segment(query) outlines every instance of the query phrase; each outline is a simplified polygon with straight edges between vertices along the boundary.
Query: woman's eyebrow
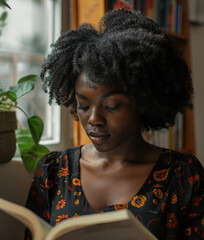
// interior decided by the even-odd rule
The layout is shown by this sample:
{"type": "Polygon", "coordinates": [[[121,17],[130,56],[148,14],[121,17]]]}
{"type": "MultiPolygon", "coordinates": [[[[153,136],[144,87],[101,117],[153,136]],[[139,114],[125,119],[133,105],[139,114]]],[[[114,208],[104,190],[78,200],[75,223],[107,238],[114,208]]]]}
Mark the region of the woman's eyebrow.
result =
{"type": "Polygon", "coordinates": [[[112,95],[117,94],[125,94],[125,92],[116,90],[114,91],[112,91],[105,94],[100,97],[105,98],[106,98],[112,95]]]}
{"type": "MultiPolygon", "coordinates": [[[[105,93],[105,94],[100,97],[102,98],[106,98],[112,95],[117,94],[125,94],[125,92],[121,91],[110,91],[112,92],[105,93]]],[[[75,95],[82,99],[86,99],[85,100],[88,98],[78,92],[76,90],[75,95]]]]}
{"type": "Polygon", "coordinates": [[[83,99],[87,99],[85,96],[76,91],[75,94],[75,96],[79,96],[78,97],[83,99]]]}

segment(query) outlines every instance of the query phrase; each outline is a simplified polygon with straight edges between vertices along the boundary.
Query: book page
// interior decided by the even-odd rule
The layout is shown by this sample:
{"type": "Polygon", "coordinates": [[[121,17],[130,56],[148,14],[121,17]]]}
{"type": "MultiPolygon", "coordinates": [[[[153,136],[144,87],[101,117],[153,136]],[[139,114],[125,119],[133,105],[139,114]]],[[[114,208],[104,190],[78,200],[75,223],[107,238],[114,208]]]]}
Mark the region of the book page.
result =
{"type": "Polygon", "coordinates": [[[28,227],[32,233],[33,237],[33,240],[43,240],[52,227],[46,222],[42,219],[41,219],[34,213],[30,210],[24,207],[9,201],[0,198],[0,209],[3,211],[16,218],[28,227]]]}
{"type": "Polygon", "coordinates": [[[78,240],[93,240],[97,239],[98,240],[103,239],[107,240],[111,239],[124,240],[129,240],[136,239],[141,240],[156,239],[151,232],[142,225],[129,210],[119,210],[121,211],[116,211],[104,213],[93,214],[65,220],[51,230],[46,239],[47,240],[52,240],[56,239],[63,240],[67,239],[78,240]]]}
{"type": "Polygon", "coordinates": [[[120,240],[146,240],[151,239],[153,238],[149,238],[146,234],[138,232],[137,231],[134,224],[129,220],[123,220],[125,221],[121,221],[112,223],[99,224],[82,228],[69,232],[58,238],[55,239],[58,240],[65,240],[69,239],[76,240],[111,240],[115,239],[120,240]]]}

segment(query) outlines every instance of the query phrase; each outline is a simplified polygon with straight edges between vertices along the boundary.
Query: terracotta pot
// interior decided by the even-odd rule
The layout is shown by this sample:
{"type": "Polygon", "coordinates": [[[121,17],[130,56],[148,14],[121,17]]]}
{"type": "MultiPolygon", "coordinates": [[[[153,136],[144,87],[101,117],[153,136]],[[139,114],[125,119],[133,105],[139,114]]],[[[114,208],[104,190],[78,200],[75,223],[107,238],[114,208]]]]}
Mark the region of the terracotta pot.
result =
{"type": "Polygon", "coordinates": [[[11,160],[15,153],[16,149],[16,144],[15,129],[17,129],[17,124],[16,113],[14,112],[0,112],[0,163],[3,163],[8,162],[11,160]]]}

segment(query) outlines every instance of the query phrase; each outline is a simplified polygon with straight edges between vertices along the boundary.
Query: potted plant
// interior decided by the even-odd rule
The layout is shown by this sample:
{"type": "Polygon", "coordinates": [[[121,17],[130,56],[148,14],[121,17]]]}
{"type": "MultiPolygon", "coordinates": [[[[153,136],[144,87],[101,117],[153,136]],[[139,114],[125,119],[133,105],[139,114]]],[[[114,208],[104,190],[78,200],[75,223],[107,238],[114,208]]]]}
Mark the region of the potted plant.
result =
{"type": "Polygon", "coordinates": [[[37,116],[33,116],[29,117],[26,113],[18,104],[18,99],[22,97],[30,92],[34,89],[37,75],[28,75],[28,76],[21,78],[15,86],[11,86],[8,90],[3,89],[3,86],[0,86],[0,147],[1,157],[0,161],[5,162],[10,161],[14,154],[16,149],[16,138],[18,143],[20,153],[23,161],[25,165],[29,171],[34,172],[37,163],[40,158],[45,154],[49,153],[49,149],[39,144],[42,135],[43,129],[43,121],[37,116]],[[15,109],[21,110],[25,114],[28,123],[29,129],[20,129],[20,128],[15,131],[17,127],[17,123],[15,109]]]}

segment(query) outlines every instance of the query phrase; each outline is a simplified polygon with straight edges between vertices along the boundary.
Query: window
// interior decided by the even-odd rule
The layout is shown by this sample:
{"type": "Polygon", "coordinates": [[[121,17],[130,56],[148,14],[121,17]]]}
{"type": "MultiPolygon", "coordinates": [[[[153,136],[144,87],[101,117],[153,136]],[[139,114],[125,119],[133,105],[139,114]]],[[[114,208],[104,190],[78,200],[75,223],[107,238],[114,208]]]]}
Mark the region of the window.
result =
{"type": "MultiPolygon", "coordinates": [[[[6,8],[0,7],[0,16],[3,11],[7,11],[8,15],[6,22],[6,26],[2,29],[2,33],[0,36],[0,81],[6,90],[9,86],[15,84],[19,78],[31,74],[35,74],[39,76],[41,65],[45,57],[50,50],[49,46],[53,42],[60,36],[61,30],[61,10],[62,0],[16,0],[9,3],[12,10],[6,8]]],[[[33,115],[37,115],[43,119],[44,125],[44,130],[41,143],[47,145],[60,144],[63,137],[60,136],[62,131],[62,124],[69,124],[73,121],[65,121],[61,119],[61,108],[57,106],[48,106],[48,101],[47,96],[41,89],[41,81],[39,77],[35,90],[19,100],[19,103],[29,116],[33,115]]],[[[19,124],[23,127],[27,127],[26,119],[23,113],[17,110],[17,116],[19,124]]],[[[70,133],[68,137],[72,138],[71,132],[70,133]]],[[[66,114],[67,110],[62,110],[66,112],[62,115],[66,115],[66,114]]],[[[67,118],[71,118],[68,115],[67,118]]]]}

